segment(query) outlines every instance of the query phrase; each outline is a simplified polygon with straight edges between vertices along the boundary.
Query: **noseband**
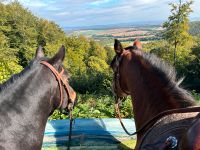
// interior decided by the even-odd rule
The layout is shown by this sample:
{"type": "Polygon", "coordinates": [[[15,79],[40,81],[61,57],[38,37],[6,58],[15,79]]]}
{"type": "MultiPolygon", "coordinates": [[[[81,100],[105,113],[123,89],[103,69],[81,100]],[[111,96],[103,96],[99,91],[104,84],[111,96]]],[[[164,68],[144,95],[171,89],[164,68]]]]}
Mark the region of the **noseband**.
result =
{"type": "MultiPolygon", "coordinates": [[[[62,78],[64,71],[63,67],[60,73],[52,66],[52,65],[45,61],[43,61],[39,62],[51,70],[55,77],[58,83],[60,94],[60,103],[58,107],[59,108],[61,108],[64,98],[62,86],[64,86],[64,88],[67,94],[68,98],[68,102],[67,107],[72,107],[70,102],[72,102],[72,100],[70,96],[69,90],[67,85],[68,83],[67,81],[69,80],[65,79],[62,78]]],[[[72,108],[68,108],[70,109],[72,108]]]]}

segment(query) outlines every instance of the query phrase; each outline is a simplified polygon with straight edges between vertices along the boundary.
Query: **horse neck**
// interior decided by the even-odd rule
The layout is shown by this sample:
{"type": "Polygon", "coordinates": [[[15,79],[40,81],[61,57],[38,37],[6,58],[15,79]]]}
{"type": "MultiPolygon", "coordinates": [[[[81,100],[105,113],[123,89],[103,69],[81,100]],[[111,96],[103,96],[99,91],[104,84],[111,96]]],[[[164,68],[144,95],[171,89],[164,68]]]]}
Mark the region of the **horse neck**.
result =
{"type": "MultiPolygon", "coordinates": [[[[53,87],[52,86],[51,80],[49,80],[44,78],[45,74],[39,71],[35,71],[39,68],[31,70],[6,87],[5,89],[1,91],[0,100],[0,118],[5,118],[0,120],[1,124],[5,125],[4,126],[0,126],[0,130],[4,130],[5,126],[11,133],[13,129],[13,128],[18,130],[14,131],[13,132],[19,135],[22,133],[16,133],[17,132],[24,132],[24,130],[29,130],[27,131],[31,132],[26,134],[31,134],[31,137],[27,136],[28,137],[22,140],[26,141],[26,139],[34,138],[30,141],[40,141],[39,144],[40,146],[41,144],[45,127],[50,111],[50,106],[49,102],[50,98],[50,91],[49,87],[53,87]],[[5,120],[3,124],[1,120],[5,120]],[[44,82],[47,81],[49,82],[44,82]]],[[[5,135],[10,133],[4,133],[5,135]]],[[[5,132],[8,130],[4,131],[5,132]]]]}
{"type": "MultiPolygon", "coordinates": [[[[151,71],[147,69],[149,67],[147,66],[143,66],[142,63],[144,62],[139,62],[139,58],[134,60],[131,60],[129,55],[129,58],[125,59],[126,63],[126,64],[123,71],[122,69],[122,72],[126,72],[125,82],[126,86],[125,86],[131,94],[132,99],[134,116],[135,116],[136,128],[138,129],[143,125],[149,120],[160,113],[166,110],[179,108],[184,106],[182,105],[184,105],[181,99],[186,99],[187,95],[181,96],[182,95],[175,96],[173,92],[174,90],[172,91],[164,86],[162,84],[159,77],[151,71]],[[128,70],[128,74],[127,72],[126,70],[128,70]],[[176,99],[180,99],[180,101],[178,100],[176,99]]],[[[175,90],[182,90],[175,86],[173,87],[178,89],[175,90]]],[[[189,102],[188,106],[193,104],[191,104],[189,102]]]]}

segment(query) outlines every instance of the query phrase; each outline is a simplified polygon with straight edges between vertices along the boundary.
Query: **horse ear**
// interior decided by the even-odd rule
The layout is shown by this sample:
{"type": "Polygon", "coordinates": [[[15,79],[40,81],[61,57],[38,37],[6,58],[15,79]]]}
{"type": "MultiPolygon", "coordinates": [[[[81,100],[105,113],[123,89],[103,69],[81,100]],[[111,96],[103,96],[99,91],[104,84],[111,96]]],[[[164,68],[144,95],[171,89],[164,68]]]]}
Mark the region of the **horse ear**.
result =
{"type": "Polygon", "coordinates": [[[44,57],[44,54],[42,46],[39,46],[36,50],[35,56],[36,60],[37,58],[41,58],[44,57]]]}
{"type": "Polygon", "coordinates": [[[61,65],[65,57],[65,55],[66,51],[64,46],[62,45],[59,50],[52,58],[48,60],[49,63],[53,65],[61,65]]]}
{"type": "Polygon", "coordinates": [[[122,45],[119,40],[115,39],[114,48],[114,49],[116,53],[117,54],[121,54],[122,53],[124,49],[123,49],[122,45]]]}
{"type": "Polygon", "coordinates": [[[142,46],[141,42],[137,39],[136,39],[133,44],[133,46],[134,46],[138,49],[142,50],[142,46]]]}

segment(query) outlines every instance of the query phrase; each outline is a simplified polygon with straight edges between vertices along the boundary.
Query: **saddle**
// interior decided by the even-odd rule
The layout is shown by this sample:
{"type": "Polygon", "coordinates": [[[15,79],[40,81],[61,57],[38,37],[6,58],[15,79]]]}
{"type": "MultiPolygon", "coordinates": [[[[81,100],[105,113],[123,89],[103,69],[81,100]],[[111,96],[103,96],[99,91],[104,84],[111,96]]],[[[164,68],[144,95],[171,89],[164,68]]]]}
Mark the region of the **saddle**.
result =
{"type": "Polygon", "coordinates": [[[196,119],[195,118],[200,117],[199,112],[192,112],[190,113],[184,113],[182,114],[178,113],[172,114],[165,116],[160,119],[149,129],[147,131],[143,137],[139,145],[139,150],[176,150],[178,149],[178,145],[180,142],[182,138],[187,131],[190,126],[191,128],[191,126],[196,119]]]}

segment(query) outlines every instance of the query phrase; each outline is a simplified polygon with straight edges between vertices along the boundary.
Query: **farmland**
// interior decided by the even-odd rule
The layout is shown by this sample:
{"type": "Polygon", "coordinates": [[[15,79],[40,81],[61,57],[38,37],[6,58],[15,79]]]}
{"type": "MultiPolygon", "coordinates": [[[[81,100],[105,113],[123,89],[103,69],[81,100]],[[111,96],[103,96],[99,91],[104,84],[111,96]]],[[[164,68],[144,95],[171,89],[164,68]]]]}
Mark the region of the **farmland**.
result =
{"type": "Polygon", "coordinates": [[[116,27],[104,29],[90,29],[76,30],[70,33],[70,35],[83,35],[89,38],[91,38],[103,44],[104,45],[109,45],[109,46],[113,43],[113,39],[117,38],[118,39],[123,42],[128,44],[132,43],[133,40],[137,38],[138,39],[139,39],[143,42],[147,42],[156,40],[160,39],[160,34],[163,29],[161,26],[157,25],[153,26],[152,24],[152,26],[128,27],[114,28],[116,27]]]}

